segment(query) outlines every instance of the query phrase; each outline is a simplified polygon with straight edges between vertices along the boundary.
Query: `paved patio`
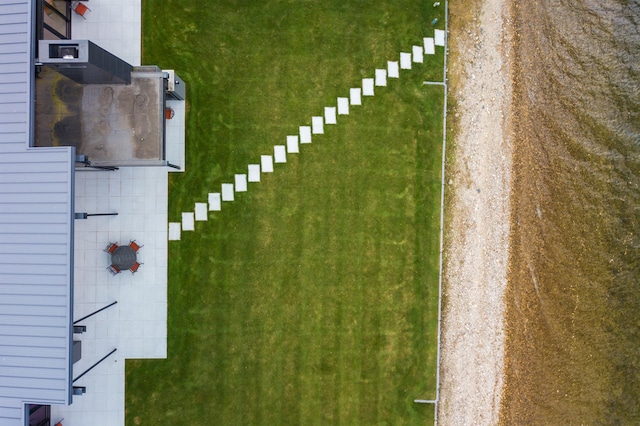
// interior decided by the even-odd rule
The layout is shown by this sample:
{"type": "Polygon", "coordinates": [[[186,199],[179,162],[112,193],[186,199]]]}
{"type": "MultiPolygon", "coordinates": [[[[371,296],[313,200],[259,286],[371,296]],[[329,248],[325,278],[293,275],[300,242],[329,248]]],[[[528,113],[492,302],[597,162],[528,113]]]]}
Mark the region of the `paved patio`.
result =
{"type": "MultiPolygon", "coordinates": [[[[86,386],[86,394],[74,397],[73,404],[67,407],[52,406],[52,423],[64,419],[64,426],[98,426],[124,425],[125,393],[125,358],[165,358],[167,354],[167,238],[168,167],[122,167],[116,171],[79,170],[76,174],[76,212],[95,213],[117,212],[119,216],[97,216],[75,221],[75,318],[80,318],[115,301],[117,304],[80,323],[88,328],[86,333],[74,335],[75,340],[82,340],[82,359],[74,365],[73,378],[77,377],[101,358],[117,347],[116,352],[76,382],[74,386],[86,386]],[[143,264],[135,275],[126,270],[112,277],[106,268],[110,263],[108,254],[103,251],[109,242],[127,244],[132,239],[145,246],[139,251],[139,259],[143,264]]],[[[86,4],[91,8],[85,20],[73,14],[72,37],[76,39],[88,39],[133,65],[141,65],[141,11],[140,0],[92,0],[86,4]]],[[[184,168],[184,102],[170,102],[176,114],[167,125],[167,160],[184,168]]]]}

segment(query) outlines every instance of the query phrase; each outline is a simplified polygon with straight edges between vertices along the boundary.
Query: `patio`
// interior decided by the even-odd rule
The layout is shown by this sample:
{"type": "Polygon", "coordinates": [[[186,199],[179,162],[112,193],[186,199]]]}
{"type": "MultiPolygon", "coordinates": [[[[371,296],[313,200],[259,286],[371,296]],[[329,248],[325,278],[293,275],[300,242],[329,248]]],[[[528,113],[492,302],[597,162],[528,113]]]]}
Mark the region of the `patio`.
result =
{"type": "MultiPolygon", "coordinates": [[[[86,387],[86,393],[75,397],[71,406],[51,406],[51,423],[64,419],[63,425],[124,425],[125,358],[166,358],[167,352],[167,215],[168,171],[168,167],[123,167],[114,171],[79,169],[76,174],[75,212],[119,214],[115,216],[92,216],[75,221],[74,288],[74,318],[81,318],[116,301],[114,305],[79,323],[87,328],[86,332],[74,335],[74,339],[82,341],[82,358],[74,366],[73,378],[77,377],[114,349],[114,353],[73,384],[86,387]],[[127,245],[133,239],[143,246],[136,258],[141,264],[135,275],[126,269],[113,277],[106,268],[111,264],[110,254],[104,251],[109,241],[127,245]]],[[[72,39],[88,39],[136,67],[141,63],[141,11],[140,0],[91,0],[85,19],[72,13],[72,39]]],[[[167,160],[184,170],[184,102],[167,101],[176,113],[166,127],[167,160]]]]}
{"type": "Polygon", "coordinates": [[[118,216],[99,216],[75,221],[75,289],[74,318],[81,318],[117,300],[117,304],[78,324],[87,326],[87,331],[73,337],[82,341],[82,359],[73,366],[75,378],[116,347],[116,352],[73,385],[87,387],[85,395],[76,396],[71,406],[51,406],[52,420],[57,421],[64,418],[64,425],[124,425],[124,370],[126,358],[165,358],[167,353],[166,332],[167,322],[167,172],[166,168],[122,168],[116,171],[77,171],[76,176],[76,212],[118,212],[118,216]],[[112,277],[107,268],[111,262],[110,255],[103,251],[109,241],[126,244],[134,239],[145,245],[138,255],[138,259],[143,264],[135,275],[126,270],[112,277]]]}

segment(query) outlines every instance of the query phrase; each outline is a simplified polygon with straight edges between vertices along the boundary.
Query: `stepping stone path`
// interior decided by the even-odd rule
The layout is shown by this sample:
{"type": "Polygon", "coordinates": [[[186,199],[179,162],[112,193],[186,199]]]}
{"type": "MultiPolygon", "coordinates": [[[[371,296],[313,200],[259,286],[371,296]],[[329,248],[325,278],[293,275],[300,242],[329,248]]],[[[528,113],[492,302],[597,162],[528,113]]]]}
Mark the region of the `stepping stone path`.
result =
{"type": "Polygon", "coordinates": [[[249,183],[257,183],[261,181],[261,173],[274,173],[274,164],[287,163],[287,154],[299,154],[300,144],[311,144],[312,136],[324,134],[324,125],[337,124],[337,115],[349,115],[351,106],[357,106],[362,105],[362,96],[370,97],[375,95],[374,87],[386,87],[388,78],[400,78],[400,70],[408,70],[412,68],[412,63],[424,63],[424,55],[435,55],[436,46],[444,47],[446,42],[446,34],[444,30],[434,30],[434,37],[424,37],[422,46],[412,46],[411,52],[402,52],[398,61],[387,61],[387,69],[375,69],[374,78],[363,78],[362,87],[350,88],[348,97],[337,97],[337,106],[324,107],[324,116],[311,116],[311,125],[299,126],[299,135],[290,135],[286,137],[286,145],[275,145],[273,155],[261,155],[259,164],[248,164],[248,174],[235,174],[233,183],[222,183],[220,192],[208,193],[208,203],[196,203],[194,212],[183,212],[181,222],[169,222],[169,240],[180,240],[182,231],[195,231],[195,221],[207,221],[209,212],[221,211],[223,203],[234,201],[236,193],[247,192],[249,183]]]}

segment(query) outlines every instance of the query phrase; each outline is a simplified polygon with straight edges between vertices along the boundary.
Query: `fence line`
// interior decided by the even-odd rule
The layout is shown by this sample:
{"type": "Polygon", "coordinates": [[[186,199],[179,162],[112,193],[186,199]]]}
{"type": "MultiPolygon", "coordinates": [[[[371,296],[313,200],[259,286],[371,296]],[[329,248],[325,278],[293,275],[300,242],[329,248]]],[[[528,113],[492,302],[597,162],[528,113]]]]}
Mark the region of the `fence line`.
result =
{"type": "Polygon", "coordinates": [[[439,272],[438,295],[438,333],[436,369],[436,392],[434,406],[434,425],[437,426],[438,422],[438,415],[440,396],[440,374],[441,352],[441,342],[442,334],[441,330],[442,320],[442,284],[443,262],[444,234],[444,211],[445,189],[446,176],[445,175],[446,149],[447,97],[448,88],[447,81],[447,63],[448,41],[448,0],[445,0],[445,37],[444,56],[443,77],[442,81],[444,86],[443,126],[442,165],[441,174],[442,178],[441,187],[441,201],[440,224],[439,272]]]}

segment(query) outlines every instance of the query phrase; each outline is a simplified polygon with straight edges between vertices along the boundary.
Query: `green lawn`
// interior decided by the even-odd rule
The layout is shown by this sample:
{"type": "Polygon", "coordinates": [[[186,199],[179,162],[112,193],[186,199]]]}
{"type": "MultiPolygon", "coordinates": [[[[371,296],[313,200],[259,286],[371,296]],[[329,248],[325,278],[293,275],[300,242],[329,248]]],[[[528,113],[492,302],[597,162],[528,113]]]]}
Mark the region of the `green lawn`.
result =
{"type": "MultiPolygon", "coordinates": [[[[338,125],[325,125],[325,135],[319,135],[267,175],[217,212],[169,247],[169,277],[168,360],[126,361],[126,420],[129,425],[258,424],[423,424],[433,421],[433,406],[416,404],[412,400],[435,398],[438,288],[438,258],[443,87],[422,85],[423,80],[442,80],[442,47],[438,53],[376,90],[375,98],[363,97],[363,106],[351,106],[350,116],[338,116],[338,125]]],[[[169,219],[174,222],[213,192],[267,153],[312,119],[367,77],[433,33],[431,22],[437,16],[442,24],[444,10],[418,1],[371,2],[338,0],[198,2],[143,0],[144,62],[175,69],[188,85],[187,173],[170,175],[169,219]]]]}

